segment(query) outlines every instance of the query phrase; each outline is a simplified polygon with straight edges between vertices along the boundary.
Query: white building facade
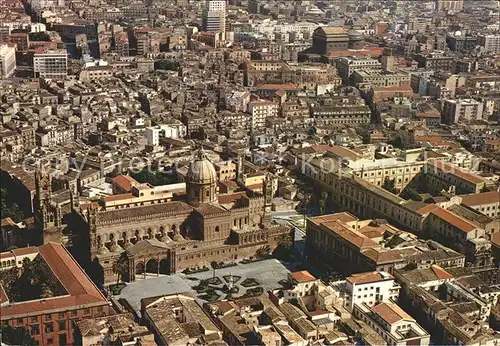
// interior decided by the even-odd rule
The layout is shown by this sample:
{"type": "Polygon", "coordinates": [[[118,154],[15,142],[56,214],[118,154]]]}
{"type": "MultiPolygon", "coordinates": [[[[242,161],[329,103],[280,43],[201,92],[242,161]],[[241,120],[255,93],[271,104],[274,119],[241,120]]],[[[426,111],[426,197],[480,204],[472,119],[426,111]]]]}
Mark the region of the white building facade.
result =
{"type": "Polygon", "coordinates": [[[16,60],[15,47],[4,44],[0,46],[0,78],[7,78],[13,75],[15,71],[16,67],[16,60]]]}

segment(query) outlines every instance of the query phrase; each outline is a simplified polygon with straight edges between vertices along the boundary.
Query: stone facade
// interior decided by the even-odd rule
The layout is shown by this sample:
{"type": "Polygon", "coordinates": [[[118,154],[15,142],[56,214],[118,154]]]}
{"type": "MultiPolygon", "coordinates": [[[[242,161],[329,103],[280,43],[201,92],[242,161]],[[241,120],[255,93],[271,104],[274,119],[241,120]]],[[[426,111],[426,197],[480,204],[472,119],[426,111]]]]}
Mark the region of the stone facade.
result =
{"type": "Polygon", "coordinates": [[[277,247],[281,237],[289,233],[288,227],[270,225],[266,217],[266,211],[270,210],[271,197],[269,189],[270,183],[266,180],[263,193],[255,192],[240,186],[240,191],[229,194],[219,194],[217,174],[212,164],[203,153],[199,152],[190,167],[186,179],[186,199],[141,206],[134,206],[113,210],[102,210],[97,203],[79,207],[78,213],[90,244],[90,260],[99,262],[104,272],[104,282],[112,282],[116,277],[112,269],[114,262],[124,253],[128,259],[128,280],[135,280],[138,275],[155,274],[169,274],[189,268],[207,266],[214,261],[235,261],[255,255],[257,250],[262,248],[272,251],[277,247]]]}

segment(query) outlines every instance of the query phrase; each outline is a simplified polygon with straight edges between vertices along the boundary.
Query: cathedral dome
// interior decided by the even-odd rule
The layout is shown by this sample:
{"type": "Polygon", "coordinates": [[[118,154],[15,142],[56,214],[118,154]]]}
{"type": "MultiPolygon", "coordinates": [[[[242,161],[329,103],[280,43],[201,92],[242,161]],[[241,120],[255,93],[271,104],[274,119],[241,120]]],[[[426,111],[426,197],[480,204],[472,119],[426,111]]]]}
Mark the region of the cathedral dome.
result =
{"type": "Polygon", "coordinates": [[[353,29],[350,29],[348,32],[349,39],[352,40],[363,40],[363,36],[360,32],[353,29]]]}
{"type": "Polygon", "coordinates": [[[187,173],[186,180],[188,182],[198,184],[209,184],[217,182],[217,175],[215,169],[213,165],[209,160],[203,149],[200,149],[195,155],[194,161],[191,163],[187,173]]]}

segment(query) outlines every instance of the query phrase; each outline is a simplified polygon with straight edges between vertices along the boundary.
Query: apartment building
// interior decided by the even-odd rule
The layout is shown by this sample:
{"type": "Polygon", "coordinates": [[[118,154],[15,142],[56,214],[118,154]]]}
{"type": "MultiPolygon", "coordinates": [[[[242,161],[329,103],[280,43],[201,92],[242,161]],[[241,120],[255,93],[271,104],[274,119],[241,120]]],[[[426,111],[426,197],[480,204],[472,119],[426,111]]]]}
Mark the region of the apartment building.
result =
{"type": "Polygon", "coordinates": [[[377,233],[381,236],[385,230],[392,227],[387,224],[383,225],[378,224],[372,220],[361,220],[347,213],[339,213],[311,218],[307,220],[307,228],[306,247],[311,261],[317,261],[323,265],[339,270],[343,273],[348,274],[370,271],[381,271],[392,272],[393,268],[405,267],[405,260],[399,251],[388,248],[383,248],[372,236],[377,233]],[[339,263],[346,264],[339,267],[339,263]],[[373,232],[370,236],[367,232],[373,232]]]}
{"type": "Polygon", "coordinates": [[[34,55],[33,62],[35,77],[45,78],[60,79],[64,79],[67,77],[68,63],[68,55],[66,50],[46,50],[42,48],[36,51],[34,55]]]}
{"type": "Polygon", "coordinates": [[[417,269],[399,270],[394,274],[403,287],[401,298],[426,329],[439,332],[433,334],[433,340],[435,344],[450,345],[493,345],[498,342],[500,337],[494,329],[489,327],[488,320],[500,294],[499,286],[489,285],[469,269],[461,268],[441,268],[437,266],[424,269],[417,269]]]}
{"type": "Polygon", "coordinates": [[[141,299],[141,314],[146,324],[153,332],[155,336],[155,341],[160,345],[200,344],[206,344],[208,339],[215,343],[222,341],[222,333],[205,313],[193,297],[181,294],[161,296],[141,299]]]}
{"type": "Polygon", "coordinates": [[[352,81],[354,85],[366,84],[370,84],[371,86],[382,87],[404,86],[410,84],[410,78],[409,74],[405,73],[397,72],[392,73],[390,72],[385,72],[374,70],[357,70],[352,73],[352,81]]]}
{"type": "Polygon", "coordinates": [[[430,344],[430,334],[417,323],[416,320],[407,313],[396,304],[387,302],[379,304],[371,308],[367,304],[355,305],[354,313],[356,317],[370,326],[384,340],[387,345],[418,345],[425,346],[430,344]]]}
{"type": "Polygon", "coordinates": [[[421,68],[440,70],[450,70],[453,62],[454,58],[450,56],[445,56],[443,51],[437,51],[427,54],[415,54],[414,59],[419,63],[418,67],[421,68]]]}
{"type": "Polygon", "coordinates": [[[16,54],[15,56],[16,48],[13,46],[5,44],[0,44],[0,78],[7,78],[13,75],[15,71],[16,67],[16,54]]]}
{"type": "Polygon", "coordinates": [[[336,65],[339,75],[345,83],[349,82],[352,74],[356,71],[377,70],[382,70],[382,64],[378,60],[370,58],[364,57],[343,57],[338,59],[336,65]]]}
{"type": "Polygon", "coordinates": [[[489,191],[491,192],[475,193],[464,195],[460,195],[463,204],[471,208],[476,210],[489,217],[498,219],[500,216],[500,192],[496,191],[489,191]]]}
{"type": "Polygon", "coordinates": [[[478,36],[478,40],[477,41],[478,45],[482,46],[486,52],[496,53],[500,52],[500,34],[483,34],[478,36]]]}
{"type": "Polygon", "coordinates": [[[399,295],[400,287],[395,281],[393,276],[390,273],[373,271],[375,272],[369,272],[354,274],[348,277],[345,282],[346,294],[345,307],[352,312],[355,305],[360,305],[365,304],[371,307],[382,302],[391,301],[396,301],[399,295]]]}
{"type": "Polygon", "coordinates": [[[328,99],[320,99],[311,103],[310,106],[310,113],[312,118],[314,118],[318,125],[336,125],[353,126],[365,124],[369,124],[370,122],[371,113],[370,109],[361,98],[351,97],[333,97],[328,99]]]}
{"type": "Polygon", "coordinates": [[[438,194],[443,190],[459,194],[478,193],[485,187],[486,183],[485,179],[477,175],[468,172],[452,164],[445,162],[438,161],[434,162],[427,162],[424,168],[427,187],[429,191],[438,194]]]}
{"type": "Polygon", "coordinates": [[[475,48],[477,44],[477,36],[468,36],[460,34],[452,33],[454,34],[448,34],[446,38],[447,43],[449,48],[453,51],[464,52],[464,53],[469,52],[475,48]]]}
{"type": "Polygon", "coordinates": [[[205,6],[203,11],[202,20],[202,30],[210,32],[218,32],[225,33],[226,29],[226,0],[205,0],[205,6]]]}
{"type": "Polygon", "coordinates": [[[472,99],[459,99],[457,100],[445,100],[443,106],[442,113],[442,117],[443,123],[448,124],[458,123],[458,122],[462,121],[483,120],[483,103],[479,101],[472,99]]]}
{"type": "Polygon", "coordinates": [[[248,105],[248,113],[250,114],[251,124],[252,129],[255,129],[264,127],[266,118],[276,118],[278,115],[279,106],[278,103],[265,100],[258,100],[256,101],[251,101],[248,105]]]}
{"type": "Polygon", "coordinates": [[[148,145],[155,146],[159,145],[163,138],[172,138],[177,139],[185,137],[187,132],[186,126],[180,122],[169,124],[164,124],[148,127],[145,130],[145,136],[147,140],[148,145]]]}
{"type": "Polygon", "coordinates": [[[459,11],[463,10],[464,4],[464,0],[437,0],[436,2],[436,6],[439,11],[447,10],[458,11],[459,11]]]}

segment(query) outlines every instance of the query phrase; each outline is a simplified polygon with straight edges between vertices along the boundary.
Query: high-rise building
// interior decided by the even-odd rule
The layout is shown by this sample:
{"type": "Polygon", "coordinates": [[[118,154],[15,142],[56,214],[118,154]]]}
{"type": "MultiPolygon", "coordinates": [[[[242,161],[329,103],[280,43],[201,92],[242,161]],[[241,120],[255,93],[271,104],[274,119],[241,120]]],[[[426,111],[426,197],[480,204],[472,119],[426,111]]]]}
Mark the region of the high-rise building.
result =
{"type": "Polygon", "coordinates": [[[68,55],[66,50],[46,50],[42,48],[35,52],[33,60],[34,69],[35,77],[48,78],[60,79],[64,79],[67,77],[68,61],[68,55]]]}
{"type": "Polygon", "coordinates": [[[205,7],[203,12],[202,27],[203,31],[214,32],[218,32],[225,33],[226,28],[226,0],[206,0],[205,7]]]}
{"type": "Polygon", "coordinates": [[[437,10],[441,11],[446,10],[460,11],[463,10],[464,4],[464,0],[436,0],[436,6],[437,10]]]}
{"type": "Polygon", "coordinates": [[[7,78],[11,76],[14,72],[16,68],[16,62],[15,47],[4,44],[0,45],[0,78],[7,78]]]}
{"type": "Polygon", "coordinates": [[[483,116],[483,103],[472,99],[460,99],[458,100],[445,100],[443,105],[442,116],[442,122],[446,124],[450,124],[457,123],[461,121],[482,120],[483,116]]]}
{"type": "Polygon", "coordinates": [[[500,52],[500,35],[498,34],[491,34],[489,35],[479,35],[478,38],[478,44],[483,47],[485,51],[490,52],[496,53],[500,52]]]}

